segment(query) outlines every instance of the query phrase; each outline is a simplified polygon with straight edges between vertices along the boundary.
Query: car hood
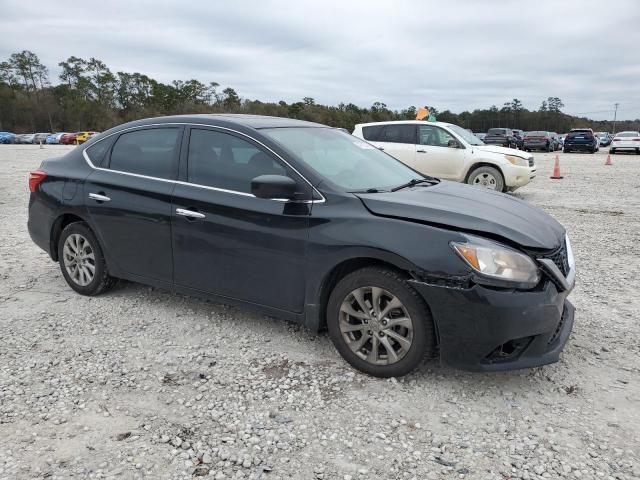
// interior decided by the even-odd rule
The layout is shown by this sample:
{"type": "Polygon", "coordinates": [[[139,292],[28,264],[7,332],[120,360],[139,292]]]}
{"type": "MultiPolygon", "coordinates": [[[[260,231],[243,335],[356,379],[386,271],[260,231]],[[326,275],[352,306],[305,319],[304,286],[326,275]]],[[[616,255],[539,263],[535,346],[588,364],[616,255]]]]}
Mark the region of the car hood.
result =
{"type": "Polygon", "coordinates": [[[405,219],[458,229],[472,233],[501,237],[526,248],[545,250],[553,250],[561,245],[565,235],[564,227],[544,211],[514,197],[494,191],[443,180],[440,184],[429,186],[418,186],[394,192],[357,194],[366,207],[375,215],[405,219]]]}
{"type": "Polygon", "coordinates": [[[532,154],[524,151],[510,148],[503,147],[492,145],[482,145],[480,146],[474,146],[473,148],[483,152],[496,153],[496,154],[509,155],[517,156],[526,159],[532,158],[532,154]]]}

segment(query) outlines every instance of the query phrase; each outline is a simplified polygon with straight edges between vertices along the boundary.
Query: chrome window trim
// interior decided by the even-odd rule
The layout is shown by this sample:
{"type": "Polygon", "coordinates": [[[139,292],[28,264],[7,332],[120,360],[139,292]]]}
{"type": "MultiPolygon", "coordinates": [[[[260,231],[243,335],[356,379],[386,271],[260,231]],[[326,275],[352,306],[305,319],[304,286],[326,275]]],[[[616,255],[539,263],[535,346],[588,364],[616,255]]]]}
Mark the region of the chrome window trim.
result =
{"type": "Polygon", "coordinates": [[[215,125],[181,122],[169,122],[167,123],[156,123],[131,127],[114,132],[97,140],[90,145],[82,149],[82,154],[86,162],[92,169],[110,172],[142,178],[206,189],[214,191],[256,198],[259,198],[250,193],[237,191],[193,183],[150,176],[95,166],[88,155],[87,150],[98,143],[114,135],[118,135],[125,132],[152,127],[175,126],[189,126],[204,127],[229,131],[243,136],[258,144],[270,152],[290,168],[312,188],[322,199],[316,200],[298,200],[276,199],[267,199],[274,201],[294,203],[312,204],[317,203],[324,203],[326,199],[298,170],[268,146],[251,136],[242,132],[229,128],[215,125]]]}

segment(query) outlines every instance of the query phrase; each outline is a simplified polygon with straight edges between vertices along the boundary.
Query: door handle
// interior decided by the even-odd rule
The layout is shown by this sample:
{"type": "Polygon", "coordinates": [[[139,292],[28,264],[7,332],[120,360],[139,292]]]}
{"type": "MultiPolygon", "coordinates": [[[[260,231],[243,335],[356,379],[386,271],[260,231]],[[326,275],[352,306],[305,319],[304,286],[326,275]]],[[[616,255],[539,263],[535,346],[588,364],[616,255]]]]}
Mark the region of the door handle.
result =
{"type": "Polygon", "coordinates": [[[89,198],[90,198],[99,202],[107,202],[111,200],[110,197],[105,196],[105,195],[94,193],[89,193],[89,198]]]}
{"type": "Polygon", "coordinates": [[[193,219],[200,219],[205,218],[205,214],[195,211],[186,209],[178,208],[176,210],[176,214],[182,216],[193,219]]]}
{"type": "Polygon", "coordinates": [[[417,150],[417,153],[427,153],[427,151],[423,150],[419,149],[421,150],[417,150]]]}

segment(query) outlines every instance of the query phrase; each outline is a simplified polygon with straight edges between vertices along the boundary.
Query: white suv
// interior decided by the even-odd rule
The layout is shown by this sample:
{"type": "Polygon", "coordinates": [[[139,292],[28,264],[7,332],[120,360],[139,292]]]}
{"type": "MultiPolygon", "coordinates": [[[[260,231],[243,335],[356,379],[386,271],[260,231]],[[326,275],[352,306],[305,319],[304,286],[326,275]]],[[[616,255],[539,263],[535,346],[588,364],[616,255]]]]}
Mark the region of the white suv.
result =
{"type": "Polygon", "coordinates": [[[505,192],[512,191],[529,183],[535,176],[536,169],[533,157],[529,152],[492,145],[486,145],[470,132],[456,125],[440,122],[412,121],[394,121],[362,124],[355,125],[353,135],[367,141],[421,173],[443,179],[457,181],[505,192]]]}

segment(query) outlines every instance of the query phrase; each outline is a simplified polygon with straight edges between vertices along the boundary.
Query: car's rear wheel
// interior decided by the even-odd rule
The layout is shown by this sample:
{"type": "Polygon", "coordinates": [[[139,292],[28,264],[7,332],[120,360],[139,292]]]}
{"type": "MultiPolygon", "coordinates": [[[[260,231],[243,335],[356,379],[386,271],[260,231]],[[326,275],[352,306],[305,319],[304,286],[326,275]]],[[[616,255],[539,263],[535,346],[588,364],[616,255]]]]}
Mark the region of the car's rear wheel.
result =
{"type": "Polygon", "coordinates": [[[82,222],[75,222],[66,226],[61,233],[58,244],[58,257],[62,273],[69,286],[77,292],[83,295],[97,295],[111,287],[115,280],[109,276],[106,264],[102,250],[95,236],[86,223],[82,222]]]}
{"type": "Polygon", "coordinates": [[[330,296],[327,306],[327,325],[330,336],[336,348],[346,361],[358,370],[373,376],[385,378],[405,375],[415,369],[426,356],[433,356],[435,349],[435,334],[433,321],[429,309],[423,300],[402,275],[390,269],[379,267],[368,267],[356,271],[346,276],[337,283],[330,296]]]}
{"type": "Polygon", "coordinates": [[[609,153],[614,154],[616,153],[616,149],[615,148],[611,148],[609,151],[609,153]]]}
{"type": "Polygon", "coordinates": [[[487,166],[481,166],[472,171],[469,176],[467,182],[468,184],[502,192],[505,186],[503,177],[500,171],[495,168],[487,166]]]}
{"type": "Polygon", "coordinates": [[[563,153],[570,153],[570,149],[569,149],[565,147],[563,150],[563,153]]]}

